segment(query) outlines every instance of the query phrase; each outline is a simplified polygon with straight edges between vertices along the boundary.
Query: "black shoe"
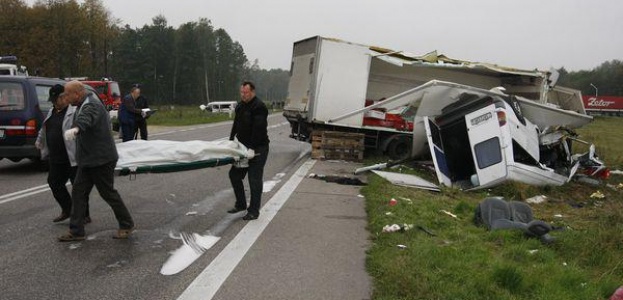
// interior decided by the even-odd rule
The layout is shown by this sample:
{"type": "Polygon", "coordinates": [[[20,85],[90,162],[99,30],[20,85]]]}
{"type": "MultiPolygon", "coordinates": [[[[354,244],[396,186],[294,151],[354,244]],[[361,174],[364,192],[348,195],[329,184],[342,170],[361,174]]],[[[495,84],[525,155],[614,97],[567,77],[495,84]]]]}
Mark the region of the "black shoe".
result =
{"type": "Polygon", "coordinates": [[[247,213],[242,219],[247,221],[250,220],[254,220],[258,218],[258,215],[253,214],[251,213],[247,213]]]}
{"type": "Polygon", "coordinates": [[[231,209],[227,211],[227,212],[231,214],[238,213],[238,212],[246,210],[246,208],[239,208],[235,207],[231,209]]]}
{"type": "Polygon", "coordinates": [[[70,215],[65,213],[61,213],[59,216],[54,219],[53,220],[54,223],[60,222],[65,220],[69,218],[70,216],[70,215]]]}

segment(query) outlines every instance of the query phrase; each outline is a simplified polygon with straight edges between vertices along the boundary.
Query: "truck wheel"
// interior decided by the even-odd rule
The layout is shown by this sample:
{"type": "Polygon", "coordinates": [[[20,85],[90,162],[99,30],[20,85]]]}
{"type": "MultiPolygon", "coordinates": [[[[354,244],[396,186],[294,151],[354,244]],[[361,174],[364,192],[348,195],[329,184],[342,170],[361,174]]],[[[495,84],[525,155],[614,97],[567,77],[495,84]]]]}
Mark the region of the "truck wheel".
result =
{"type": "Polygon", "coordinates": [[[393,160],[400,160],[408,158],[411,154],[412,143],[411,138],[405,136],[401,136],[393,139],[389,144],[386,152],[389,157],[393,160]]]}

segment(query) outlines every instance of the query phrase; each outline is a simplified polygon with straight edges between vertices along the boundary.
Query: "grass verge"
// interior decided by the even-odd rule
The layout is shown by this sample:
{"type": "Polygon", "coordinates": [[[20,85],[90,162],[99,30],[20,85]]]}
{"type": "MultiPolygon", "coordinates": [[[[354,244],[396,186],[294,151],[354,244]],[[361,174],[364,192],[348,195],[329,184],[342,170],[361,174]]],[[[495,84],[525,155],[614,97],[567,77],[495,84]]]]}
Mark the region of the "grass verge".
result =
{"type": "MultiPolygon", "coordinates": [[[[369,220],[368,229],[371,233],[372,245],[368,251],[367,268],[374,281],[373,299],[607,299],[623,282],[623,189],[617,187],[623,180],[622,175],[613,175],[597,187],[575,182],[559,187],[537,187],[511,182],[489,190],[474,192],[463,192],[449,187],[437,193],[395,186],[375,175],[370,175],[368,185],[361,190],[366,197],[366,208],[369,220]],[[509,200],[523,200],[538,195],[547,195],[547,203],[531,204],[536,219],[541,219],[560,229],[550,233],[558,240],[548,247],[516,230],[489,231],[474,225],[473,218],[476,205],[488,196],[502,196],[509,200]],[[382,227],[391,224],[413,224],[414,228],[402,232],[382,233],[382,227]],[[589,197],[598,189],[606,196],[602,199],[589,197]],[[390,198],[398,199],[398,205],[388,205],[390,198]],[[456,218],[442,212],[450,211],[456,218]]],[[[623,132],[619,130],[623,123],[623,119],[602,117],[578,131],[581,139],[595,143],[599,155],[611,169],[622,169],[623,132]]],[[[409,170],[436,183],[430,170],[424,169],[409,170]]]]}

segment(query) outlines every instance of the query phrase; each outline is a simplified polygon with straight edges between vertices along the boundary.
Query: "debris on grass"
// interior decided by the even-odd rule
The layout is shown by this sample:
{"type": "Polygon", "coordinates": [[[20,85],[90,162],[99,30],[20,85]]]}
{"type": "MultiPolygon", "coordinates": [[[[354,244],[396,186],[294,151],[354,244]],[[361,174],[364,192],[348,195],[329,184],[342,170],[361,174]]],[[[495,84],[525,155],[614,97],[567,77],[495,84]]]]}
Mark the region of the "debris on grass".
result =
{"type": "Polygon", "coordinates": [[[601,199],[605,198],[605,196],[601,191],[597,190],[597,191],[591,194],[590,197],[591,198],[596,198],[601,199]]]}
{"type": "Polygon", "coordinates": [[[403,231],[401,232],[407,231],[413,228],[415,226],[412,224],[405,224],[407,223],[400,225],[397,224],[387,225],[383,227],[382,232],[386,232],[389,233],[399,231],[403,231]]]}
{"type": "Polygon", "coordinates": [[[534,254],[538,252],[538,249],[533,249],[535,250],[529,250],[527,251],[531,254],[534,254]]]}
{"type": "Polygon", "coordinates": [[[537,204],[542,203],[546,201],[547,201],[547,196],[543,195],[539,195],[526,199],[526,202],[532,204],[537,204]]]}
{"type": "Polygon", "coordinates": [[[554,217],[558,218],[562,218],[564,216],[561,214],[555,214],[554,217]]]}
{"type": "Polygon", "coordinates": [[[396,246],[401,249],[405,249],[408,247],[406,245],[400,244],[396,246]]]}
{"type": "Polygon", "coordinates": [[[389,206],[394,206],[398,203],[396,199],[395,198],[391,198],[388,203],[389,206]]]}
{"type": "Polygon", "coordinates": [[[454,214],[448,211],[444,210],[440,210],[440,212],[441,212],[456,219],[458,219],[457,215],[454,214]]]}

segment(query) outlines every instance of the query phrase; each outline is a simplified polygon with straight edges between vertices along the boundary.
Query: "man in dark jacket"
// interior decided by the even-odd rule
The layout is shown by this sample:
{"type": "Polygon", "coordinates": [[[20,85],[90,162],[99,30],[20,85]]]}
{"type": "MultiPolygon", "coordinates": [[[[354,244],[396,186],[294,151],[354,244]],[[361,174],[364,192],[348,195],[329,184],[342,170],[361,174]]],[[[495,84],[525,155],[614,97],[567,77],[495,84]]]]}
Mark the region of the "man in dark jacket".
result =
{"type": "Polygon", "coordinates": [[[136,109],[141,110],[141,113],[135,114],[135,130],[134,139],[138,139],[139,133],[142,140],[147,140],[148,138],[147,124],[146,121],[149,116],[144,114],[142,110],[147,108],[148,109],[149,107],[147,99],[144,95],[140,95],[135,101],[135,105],[136,109]]]}
{"type": "Polygon", "coordinates": [[[242,218],[245,220],[253,220],[259,218],[259,211],[261,204],[261,197],[263,190],[263,172],[269,150],[269,139],[267,133],[267,123],[268,111],[266,106],[260,99],[255,96],[255,87],[252,82],[246,81],[241,85],[240,93],[241,95],[241,101],[235,109],[235,116],[230,135],[230,140],[237,138],[240,143],[244,144],[247,148],[248,167],[232,166],[229,172],[230,179],[236,198],[235,207],[227,211],[230,213],[236,213],[246,209],[248,213],[242,218]],[[246,197],[243,184],[243,180],[247,173],[249,174],[249,183],[251,196],[250,205],[247,209],[246,197]]]}
{"type": "Polygon", "coordinates": [[[114,170],[118,157],[115,143],[110,131],[110,121],[108,113],[101,101],[87,91],[80,81],[70,81],[65,86],[65,93],[71,104],[78,106],[73,127],[65,131],[64,136],[65,140],[76,140],[76,157],[78,168],[72,191],[73,205],[71,215],[69,233],[59,237],[58,240],[63,242],[85,240],[84,224],[85,202],[94,184],[100,195],[112,208],[119,225],[119,229],[113,238],[126,239],[134,229],[134,222],[120,195],[114,188],[114,170]]]}
{"type": "Polygon", "coordinates": [[[140,89],[137,85],[131,88],[130,93],[123,98],[118,112],[121,131],[122,131],[122,141],[124,142],[129,141],[134,139],[135,130],[136,124],[136,115],[145,115],[142,111],[136,107],[136,100],[140,95],[140,89]]]}

